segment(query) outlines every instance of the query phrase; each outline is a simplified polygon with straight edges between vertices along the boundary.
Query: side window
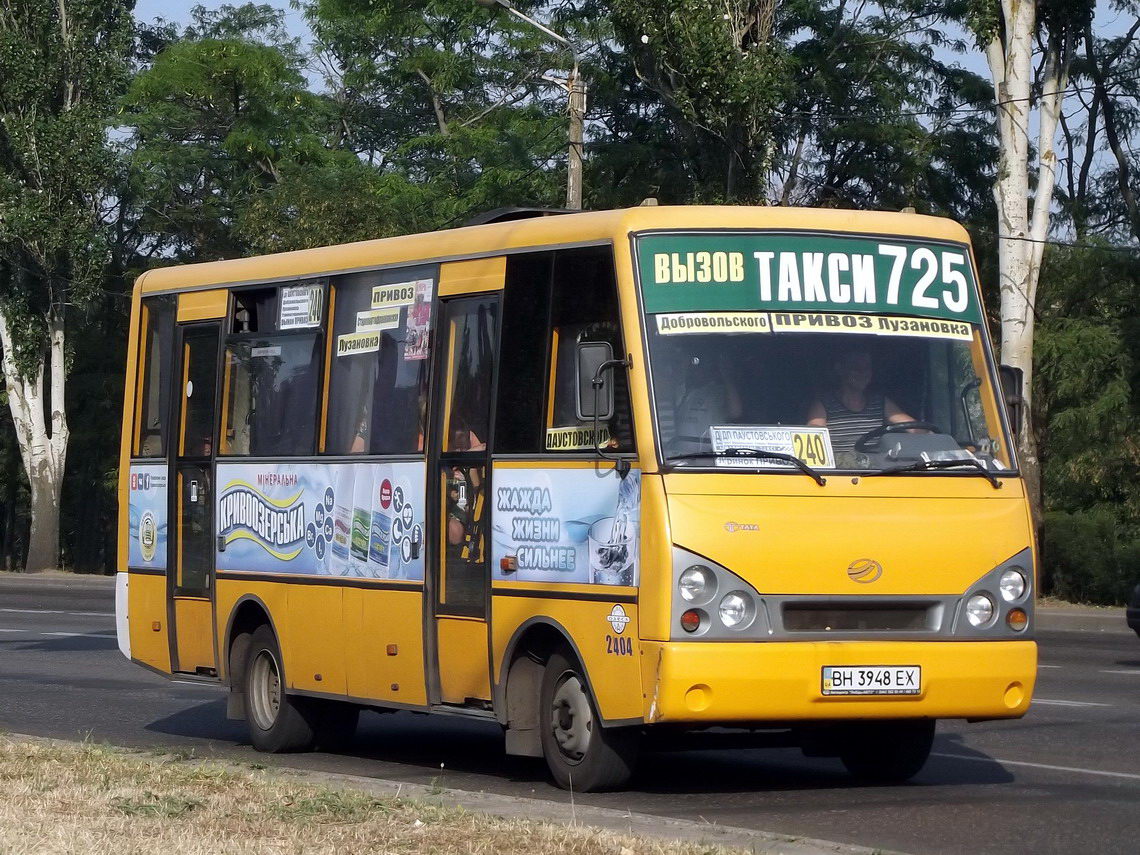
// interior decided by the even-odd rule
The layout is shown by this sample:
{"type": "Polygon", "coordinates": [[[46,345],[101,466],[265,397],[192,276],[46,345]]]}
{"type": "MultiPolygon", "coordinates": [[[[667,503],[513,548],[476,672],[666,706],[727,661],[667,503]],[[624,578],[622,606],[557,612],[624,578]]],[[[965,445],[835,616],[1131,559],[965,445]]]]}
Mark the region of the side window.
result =
{"type": "Polygon", "coordinates": [[[133,450],[133,456],[151,458],[166,456],[170,397],[173,386],[171,374],[176,313],[176,298],[172,296],[149,297],[142,301],[140,326],[139,379],[137,390],[133,450]]]}
{"type": "Polygon", "coordinates": [[[450,360],[447,366],[443,452],[484,451],[490,432],[490,408],[495,354],[497,305],[494,299],[465,302],[463,312],[453,312],[447,330],[450,360]]]}
{"type": "Polygon", "coordinates": [[[414,454],[423,452],[430,345],[430,328],[437,269],[434,265],[396,270],[367,272],[342,276],[334,281],[333,324],[325,454],[414,454]]]}
{"type": "MultiPolygon", "coordinates": [[[[617,359],[625,352],[619,317],[613,255],[611,247],[591,247],[511,256],[508,260],[503,302],[503,322],[496,444],[496,453],[536,454],[586,452],[594,450],[593,422],[576,419],[576,363],[578,342],[608,341],[617,359]]],[[[633,451],[633,440],[628,377],[623,370],[615,370],[615,416],[607,423],[599,424],[602,446],[610,450],[633,451]]]]}
{"type": "Polygon", "coordinates": [[[550,290],[554,252],[542,252],[507,256],[503,304],[502,339],[495,439],[496,453],[535,454],[543,449],[545,430],[545,390],[548,373],[548,332],[550,312],[550,290]]]}
{"type": "Polygon", "coordinates": [[[324,336],[320,326],[325,290],[321,282],[309,282],[235,293],[231,321],[231,332],[226,341],[223,384],[221,454],[237,456],[286,456],[307,455],[315,453],[324,336]]]}
{"type": "Polygon", "coordinates": [[[592,421],[578,421],[576,414],[576,346],[582,342],[608,342],[616,359],[625,353],[619,318],[613,256],[610,246],[558,251],[555,255],[549,335],[550,362],[548,388],[548,408],[545,429],[545,452],[577,452],[592,450],[596,442],[604,448],[616,451],[631,451],[633,447],[632,424],[627,373],[619,369],[612,372],[615,392],[614,417],[607,423],[599,424],[600,438],[592,437],[592,421]]]}

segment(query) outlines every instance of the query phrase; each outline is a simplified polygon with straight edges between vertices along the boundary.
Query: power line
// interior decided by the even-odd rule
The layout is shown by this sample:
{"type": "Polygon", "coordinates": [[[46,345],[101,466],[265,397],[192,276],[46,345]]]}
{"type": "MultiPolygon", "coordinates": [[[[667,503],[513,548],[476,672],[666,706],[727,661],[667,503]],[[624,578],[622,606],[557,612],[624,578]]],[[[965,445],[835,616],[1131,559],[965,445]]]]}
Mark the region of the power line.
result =
{"type": "Polygon", "coordinates": [[[1016,235],[1002,235],[986,230],[974,230],[975,232],[996,238],[997,240],[1018,241],[1055,246],[1113,252],[1140,253],[1140,246],[1108,245],[1091,244],[1087,243],[1062,241],[1050,239],[1040,239],[1016,235]]]}
{"type": "MultiPolygon", "coordinates": [[[[970,102],[961,102],[955,106],[944,109],[933,109],[895,112],[891,115],[902,118],[909,117],[989,114],[1008,104],[1034,101],[1040,98],[1044,93],[1018,98],[1003,99],[985,107],[965,107],[970,102]]],[[[828,113],[806,110],[777,110],[778,115],[788,118],[797,117],[840,119],[879,118],[871,114],[850,112],[846,113],[828,113]]],[[[1065,95],[1090,92],[1095,92],[1095,87],[1072,86],[1060,90],[1056,90],[1058,94],[1065,95]]]]}

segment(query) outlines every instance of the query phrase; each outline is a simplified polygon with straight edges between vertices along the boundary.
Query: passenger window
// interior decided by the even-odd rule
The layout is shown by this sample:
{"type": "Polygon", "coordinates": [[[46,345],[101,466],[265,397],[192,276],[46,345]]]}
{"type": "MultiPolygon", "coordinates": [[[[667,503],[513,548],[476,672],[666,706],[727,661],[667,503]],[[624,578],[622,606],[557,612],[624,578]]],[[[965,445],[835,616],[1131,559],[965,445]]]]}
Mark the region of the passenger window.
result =
{"type": "Polygon", "coordinates": [[[632,451],[633,443],[627,371],[617,368],[611,374],[615,391],[614,417],[607,423],[599,423],[599,438],[592,436],[593,421],[578,421],[576,404],[577,382],[576,372],[577,344],[584,342],[606,342],[611,345],[615,358],[621,358],[625,353],[619,317],[612,250],[609,246],[558,251],[555,256],[549,344],[551,355],[545,440],[545,452],[580,452],[593,450],[596,444],[613,451],[632,451]]]}
{"type": "Polygon", "coordinates": [[[141,324],[140,377],[136,407],[133,452],[135,457],[160,458],[166,455],[167,428],[170,406],[170,396],[173,385],[171,373],[176,313],[176,298],[171,296],[145,298],[142,302],[141,324]]]}
{"type": "Polygon", "coordinates": [[[490,431],[490,405],[493,375],[497,298],[468,301],[461,311],[452,313],[447,331],[450,359],[447,369],[443,452],[481,451],[486,449],[490,431]]]}
{"type": "Polygon", "coordinates": [[[344,275],[334,282],[333,332],[325,454],[422,454],[424,443],[432,309],[437,270],[434,266],[344,275]]]}

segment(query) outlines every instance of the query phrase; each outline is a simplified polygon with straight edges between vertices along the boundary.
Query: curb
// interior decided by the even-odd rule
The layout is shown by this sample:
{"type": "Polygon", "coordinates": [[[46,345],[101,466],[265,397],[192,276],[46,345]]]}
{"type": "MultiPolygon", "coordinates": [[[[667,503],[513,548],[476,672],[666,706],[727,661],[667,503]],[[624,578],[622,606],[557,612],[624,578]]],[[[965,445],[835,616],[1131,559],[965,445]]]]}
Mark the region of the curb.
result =
{"type": "Polygon", "coordinates": [[[1041,631],[1078,632],[1131,636],[1135,634],[1127,625],[1123,608],[1111,610],[1107,609],[1100,612],[1056,610],[1038,607],[1036,611],[1036,628],[1041,631]]]}
{"type": "MultiPolygon", "coordinates": [[[[257,769],[257,773],[276,778],[287,778],[330,787],[363,791],[380,797],[408,799],[435,806],[461,808],[468,811],[498,818],[531,820],[576,827],[586,826],[626,835],[673,841],[744,849],[752,855],[905,855],[896,851],[696,821],[604,808],[532,798],[432,787],[418,784],[346,774],[274,766],[257,769]]],[[[228,771],[250,773],[251,766],[220,758],[179,760],[180,763],[221,768],[228,771]]],[[[77,746],[84,742],[6,732],[5,736],[11,739],[51,745],[77,746]]],[[[140,750],[124,747],[119,750],[147,759],[140,750]]],[[[163,755],[153,755],[160,762],[163,755]]]]}

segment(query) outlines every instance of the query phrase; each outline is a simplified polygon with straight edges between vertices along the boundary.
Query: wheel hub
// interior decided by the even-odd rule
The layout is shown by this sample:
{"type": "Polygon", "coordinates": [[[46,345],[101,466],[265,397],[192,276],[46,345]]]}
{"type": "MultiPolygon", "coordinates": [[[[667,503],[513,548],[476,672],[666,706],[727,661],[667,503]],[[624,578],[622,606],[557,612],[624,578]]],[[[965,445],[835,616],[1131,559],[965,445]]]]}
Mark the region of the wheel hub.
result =
{"type": "Polygon", "coordinates": [[[251,670],[249,706],[253,723],[262,730],[270,730],[276,721],[282,702],[282,688],[279,670],[275,659],[269,651],[263,649],[255,659],[251,670]]]}
{"type": "Polygon", "coordinates": [[[553,695],[551,714],[551,722],[553,735],[561,753],[571,762],[580,762],[587,753],[592,733],[592,712],[584,686],[577,675],[570,673],[563,677],[553,695]]]}

